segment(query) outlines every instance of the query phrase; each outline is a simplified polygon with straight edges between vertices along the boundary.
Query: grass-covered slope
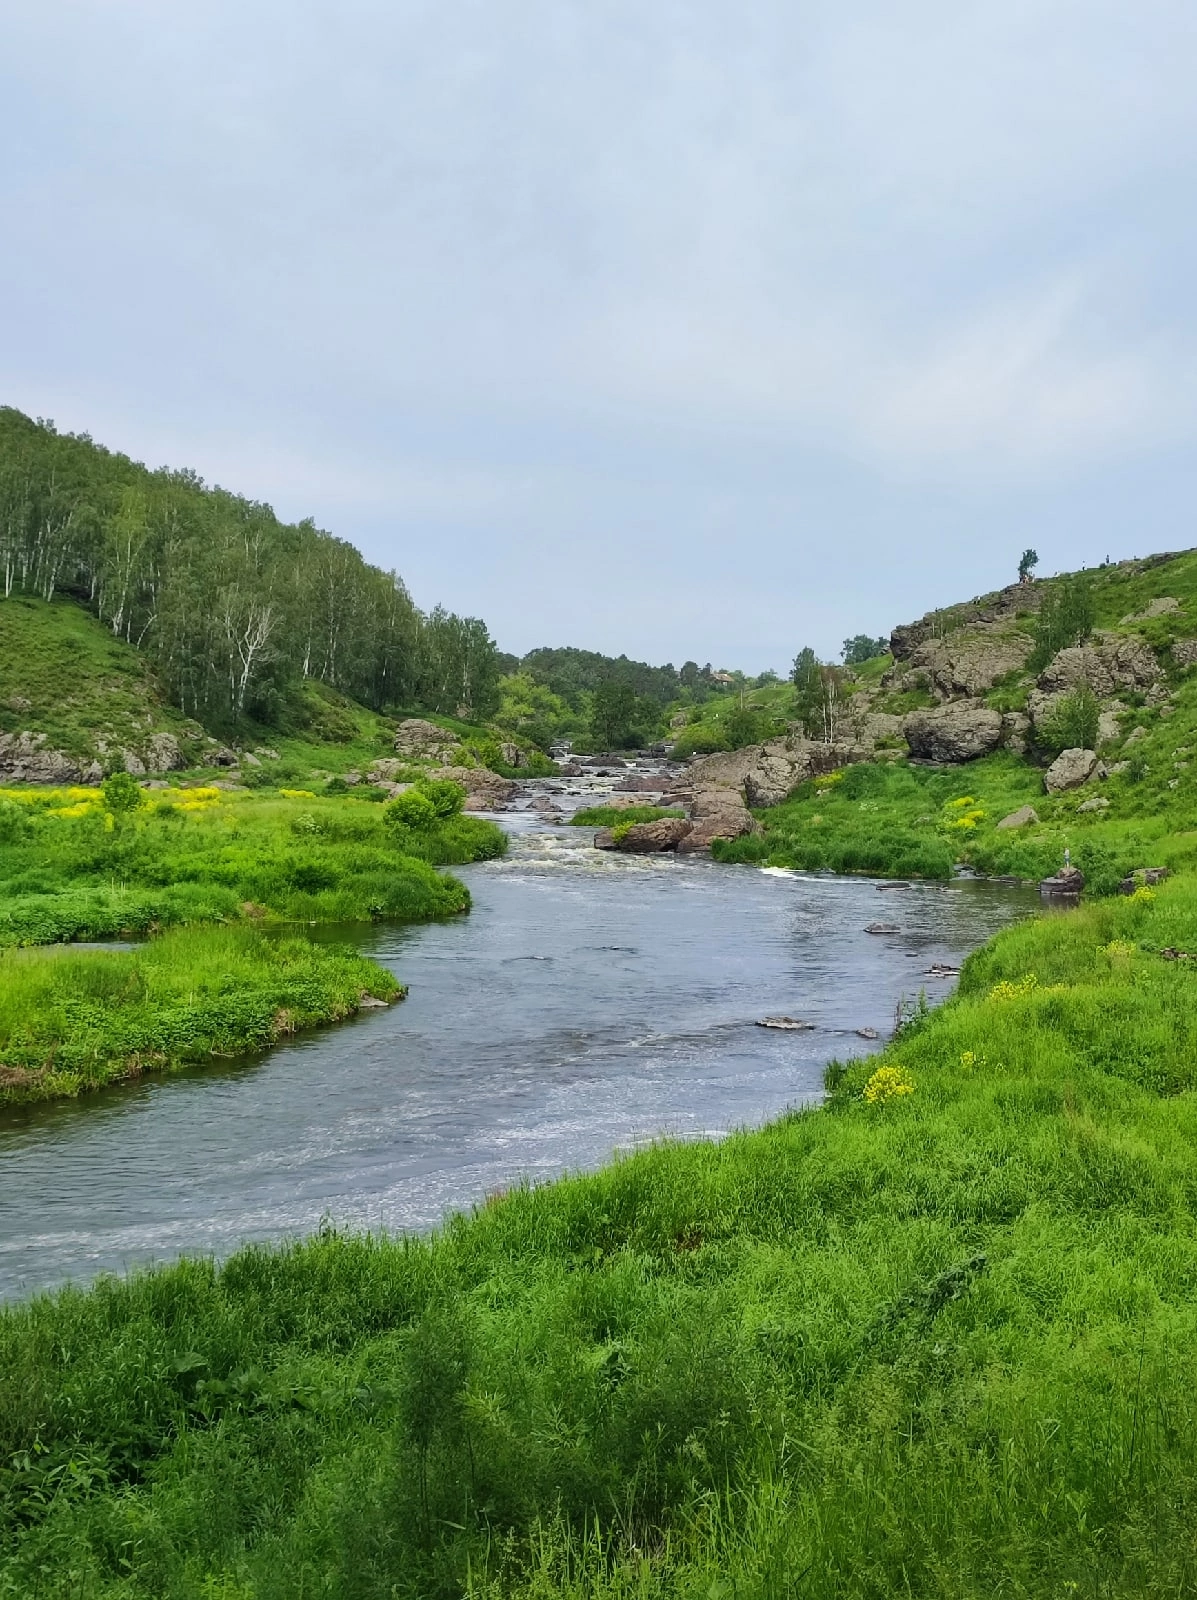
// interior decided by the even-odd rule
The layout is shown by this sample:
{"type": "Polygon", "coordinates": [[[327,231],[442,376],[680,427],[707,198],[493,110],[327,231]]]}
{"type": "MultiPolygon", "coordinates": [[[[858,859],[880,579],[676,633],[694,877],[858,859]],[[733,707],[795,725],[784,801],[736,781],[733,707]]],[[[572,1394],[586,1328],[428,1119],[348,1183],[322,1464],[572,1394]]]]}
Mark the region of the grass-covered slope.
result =
{"type": "Polygon", "coordinates": [[[1197,950],[1197,889],[1188,881],[1005,932],[966,966],[959,994],[869,1061],[832,1070],[830,1106],[718,1144],[659,1147],[586,1178],[512,1194],[424,1243],[324,1238],[276,1252],[248,1250],[220,1268],[195,1262],[34,1301],[0,1317],[0,1593],[113,1600],[324,1597],[783,1597],[1183,1596],[1197,1587],[1197,1048],[1192,971],[1162,949],[1197,950]]]}
{"type": "Polygon", "coordinates": [[[13,596],[0,603],[0,734],[45,733],[46,744],[85,764],[103,755],[102,746],[142,753],[148,736],[157,731],[174,734],[188,759],[201,759],[203,731],[169,704],[146,658],[78,605],[64,599],[50,603],[27,596],[13,596]]]}

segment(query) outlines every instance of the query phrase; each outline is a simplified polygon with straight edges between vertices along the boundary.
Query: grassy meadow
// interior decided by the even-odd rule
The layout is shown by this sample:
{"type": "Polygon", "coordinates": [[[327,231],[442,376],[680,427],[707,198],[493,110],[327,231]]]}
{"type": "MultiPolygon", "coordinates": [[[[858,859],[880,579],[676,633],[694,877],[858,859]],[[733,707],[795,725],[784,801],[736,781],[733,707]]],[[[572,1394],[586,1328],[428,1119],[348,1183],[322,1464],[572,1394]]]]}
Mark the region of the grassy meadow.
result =
{"type": "Polygon", "coordinates": [[[296,1597],[661,1597],[1104,1596],[1183,1595],[1197,1587],[1197,1059],[1192,963],[1165,950],[1197,951],[1197,885],[1185,880],[1007,930],[968,962],[956,997],[913,1018],[882,1055],[830,1067],[828,1105],[713,1144],[661,1145],[588,1177],[511,1193],[423,1241],[325,1236],[278,1250],[245,1250],[220,1267],[199,1260],[39,1298],[0,1314],[0,1594],[106,1600],[296,1597]]]}
{"type": "Polygon", "coordinates": [[[141,792],[131,785],[131,810],[110,810],[102,790],[0,790],[0,1103],[76,1094],[140,1072],[262,1047],[300,1027],[344,1017],[367,995],[392,999],[399,987],[385,968],[347,952],[283,936],[288,927],[378,920],[421,921],[457,915],[469,909],[468,890],[440,867],[494,857],[505,848],[505,836],[491,823],[456,813],[430,817],[426,826],[407,826],[370,801],[295,790],[249,795],[208,786],[141,792]],[[72,952],[63,942],[149,935],[141,951],[72,952]]]}

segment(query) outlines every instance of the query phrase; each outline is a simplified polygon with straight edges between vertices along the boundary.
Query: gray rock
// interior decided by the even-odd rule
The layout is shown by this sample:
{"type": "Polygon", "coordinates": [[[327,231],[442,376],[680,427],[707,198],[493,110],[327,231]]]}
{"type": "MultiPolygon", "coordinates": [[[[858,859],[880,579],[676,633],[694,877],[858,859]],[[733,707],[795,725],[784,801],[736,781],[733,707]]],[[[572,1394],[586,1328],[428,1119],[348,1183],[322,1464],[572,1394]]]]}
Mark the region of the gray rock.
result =
{"type": "Polygon", "coordinates": [[[1141,725],[1136,727],[1126,736],[1125,744],[1128,745],[1139,742],[1148,737],[1147,729],[1141,725]]]}
{"type": "Polygon", "coordinates": [[[503,742],[499,747],[500,758],[504,764],[514,768],[521,768],[525,766],[527,757],[524,751],[516,744],[509,742],[503,742]]]}
{"type": "Polygon", "coordinates": [[[1061,650],[1040,674],[1039,687],[1049,693],[1067,692],[1084,681],[1100,699],[1108,698],[1120,689],[1144,689],[1157,683],[1163,675],[1159,662],[1147,642],[1136,635],[1097,634],[1090,643],[1061,650]]]}
{"type": "Polygon", "coordinates": [[[1041,880],[1039,887],[1041,898],[1050,901],[1077,904],[1086,879],[1079,868],[1068,866],[1060,869],[1055,875],[1041,880]]]}
{"type": "Polygon", "coordinates": [[[1017,829],[1032,824],[1038,824],[1040,820],[1038,815],[1034,808],[1028,804],[1021,807],[1000,820],[996,825],[997,830],[1017,829]]]}
{"type": "Polygon", "coordinates": [[[460,745],[453,735],[444,729],[423,719],[411,718],[399,722],[394,739],[394,749],[398,755],[410,761],[429,761],[441,764],[451,764],[460,753],[460,745]]]}
{"type": "Polygon", "coordinates": [[[1172,874],[1168,867],[1155,867],[1153,868],[1137,868],[1120,882],[1120,892],[1125,895],[1132,894],[1137,887],[1151,887],[1167,879],[1172,874]]]}
{"type": "Polygon", "coordinates": [[[1077,808],[1077,814],[1088,814],[1100,812],[1110,807],[1110,800],[1103,796],[1096,796],[1081,803],[1077,808]]]}
{"type": "Polygon", "coordinates": [[[756,1025],[765,1028],[787,1031],[810,1031],[815,1028],[815,1024],[805,1020],[782,1015],[764,1017],[758,1020],[756,1025]]]}
{"type": "Polygon", "coordinates": [[[1081,786],[1094,776],[1098,763],[1095,751],[1076,748],[1071,748],[1061,753],[1045,772],[1044,779],[1045,788],[1048,793],[1059,793],[1081,786]]]}
{"type": "Polygon", "coordinates": [[[1176,639],[1172,645],[1172,658],[1180,666],[1190,666],[1197,662],[1197,638],[1176,639]]]}
{"type": "Polygon", "coordinates": [[[899,933],[901,930],[898,926],[879,922],[875,922],[866,926],[864,931],[869,934],[878,935],[899,933]]]}
{"type": "Polygon", "coordinates": [[[131,775],[137,777],[144,776],[147,770],[145,764],[137,754],[124,747],[120,752],[124,763],[125,770],[131,775]]]}
{"type": "Polygon", "coordinates": [[[150,735],[145,744],[145,763],[148,771],[158,773],[181,770],[187,765],[175,735],[169,732],[159,732],[150,735]]]}
{"type": "Polygon", "coordinates": [[[915,647],[910,658],[911,667],[923,671],[933,691],[942,697],[979,696],[1011,673],[1023,669],[1034,646],[1029,635],[1008,623],[989,623],[979,622],[956,629],[942,638],[929,638],[915,647]]]}
{"type": "Polygon", "coordinates": [[[905,719],[905,734],[913,755],[928,760],[950,763],[963,763],[989,753],[1000,745],[1003,734],[1003,716],[979,701],[956,701],[934,709],[911,712],[905,719]]]}
{"type": "Polygon", "coordinates": [[[466,791],[464,804],[467,811],[501,811],[518,790],[518,784],[484,767],[470,768],[448,766],[434,769],[428,774],[432,779],[452,781],[462,786],[466,791]]]}
{"type": "Polygon", "coordinates": [[[45,733],[22,732],[18,734],[0,734],[0,777],[12,781],[52,785],[78,783],[82,776],[79,764],[64,752],[47,747],[45,733]]]}
{"type": "Polygon", "coordinates": [[[1031,719],[1026,712],[1012,711],[1002,715],[1002,745],[1015,754],[1022,755],[1026,752],[1031,726],[1031,719]]]}

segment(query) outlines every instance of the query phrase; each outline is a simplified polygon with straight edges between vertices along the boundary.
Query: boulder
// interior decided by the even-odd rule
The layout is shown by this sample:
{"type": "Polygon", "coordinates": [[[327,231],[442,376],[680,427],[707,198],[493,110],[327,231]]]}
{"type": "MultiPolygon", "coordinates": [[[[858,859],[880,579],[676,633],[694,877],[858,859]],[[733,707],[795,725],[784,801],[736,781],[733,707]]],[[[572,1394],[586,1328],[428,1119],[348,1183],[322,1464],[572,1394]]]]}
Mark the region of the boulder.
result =
{"type": "Polygon", "coordinates": [[[933,709],[911,712],[905,719],[905,734],[913,756],[929,760],[950,763],[962,763],[989,753],[1001,744],[1003,733],[1003,714],[977,701],[962,700],[933,709]]]}
{"type": "Polygon", "coordinates": [[[376,785],[394,784],[398,782],[398,773],[408,768],[412,763],[391,758],[384,758],[373,762],[366,774],[366,780],[369,784],[376,785]]]}
{"type": "Polygon", "coordinates": [[[997,830],[1017,829],[1032,824],[1038,824],[1039,818],[1037,813],[1031,805],[1024,805],[1000,820],[996,825],[997,830]]]}
{"type": "Polygon", "coordinates": [[[1145,689],[1157,683],[1164,676],[1158,660],[1147,642],[1137,635],[1103,634],[1095,635],[1089,643],[1064,649],[1051,660],[1040,675],[1038,682],[1041,689],[1050,694],[1066,692],[1084,681],[1100,699],[1107,699],[1121,689],[1145,689]]]}
{"type": "Polygon", "coordinates": [[[978,622],[957,629],[943,637],[929,637],[914,648],[909,659],[912,667],[923,672],[934,693],[945,698],[981,695],[1005,677],[1024,668],[1033,648],[1032,638],[1020,629],[1003,622],[978,622]]]}
{"type": "Polygon", "coordinates": [[[1178,666],[1190,666],[1197,662],[1197,638],[1176,639],[1172,645],[1172,657],[1178,666]]]}
{"type": "Polygon", "coordinates": [[[693,826],[678,843],[679,852],[685,854],[693,853],[710,848],[715,839],[734,839],[746,834],[759,831],[759,826],[743,802],[738,790],[726,787],[697,790],[690,809],[693,826]]]}
{"type": "Polygon", "coordinates": [[[520,747],[513,743],[504,741],[499,747],[500,759],[504,764],[513,768],[521,768],[525,765],[527,758],[525,753],[520,747]]]}
{"type": "Polygon", "coordinates": [[[1100,812],[1110,807],[1110,800],[1104,796],[1096,796],[1081,803],[1077,807],[1077,814],[1088,814],[1100,812]]]}
{"type": "Polygon", "coordinates": [[[1016,754],[1022,755],[1026,752],[1031,725],[1031,718],[1025,712],[1013,711],[1002,714],[1003,727],[1001,743],[1007,749],[1016,754]]]}
{"type": "Polygon", "coordinates": [[[484,767],[470,768],[451,766],[433,769],[429,775],[433,779],[453,781],[465,789],[465,810],[470,811],[501,811],[519,788],[517,784],[484,767]]]}
{"type": "Polygon", "coordinates": [[[148,771],[158,773],[185,769],[187,764],[175,735],[168,732],[159,732],[150,735],[145,744],[145,764],[148,771]]]}
{"type": "Polygon", "coordinates": [[[1168,867],[1155,867],[1153,868],[1137,868],[1120,882],[1120,892],[1125,895],[1130,895],[1136,888],[1153,886],[1167,879],[1171,874],[1168,867]]]}
{"type": "Polygon", "coordinates": [[[410,761],[429,761],[450,765],[460,751],[459,742],[446,730],[423,719],[409,718],[399,722],[394,739],[394,747],[396,754],[410,761]]]}
{"type": "Polygon", "coordinates": [[[1097,769],[1098,759],[1095,751],[1077,748],[1071,748],[1062,752],[1048,768],[1044,775],[1045,790],[1049,793],[1059,793],[1079,787],[1093,777],[1097,769]]]}
{"type": "Polygon", "coordinates": [[[120,752],[126,772],[135,777],[140,777],[145,775],[147,769],[144,763],[136,753],[126,748],[122,748],[120,752]]]}
{"type": "Polygon", "coordinates": [[[47,747],[45,733],[22,732],[17,734],[0,734],[0,777],[7,780],[50,785],[78,783],[83,778],[79,764],[64,752],[47,747]]]}
{"type": "Polygon", "coordinates": [[[1039,887],[1041,898],[1050,901],[1077,904],[1086,879],[1081,869],[1072,866],[1065,866],[1052,876],[1041,880],[1039,887]]]}
{"type": "Polygon", "coordinates": [[[753,806],[766,807],[781,803],[802,781],[869,758],[872,751],[859,745],[847,743],[824,743],[791,737],[700,758],[691,763],[685,778],[696,790],[715,788],[735,790],[742,800],[753,806]]]}
{"type": "Polygon", "coordinates": [[[612,829],[602,829],[595,835],[594,843],[597,848],[636,854],[661,853],[676,850],[684,839],[691,833],[693,824],[682,818],[668,818],[634,825],[617,839],[612,829]]]}

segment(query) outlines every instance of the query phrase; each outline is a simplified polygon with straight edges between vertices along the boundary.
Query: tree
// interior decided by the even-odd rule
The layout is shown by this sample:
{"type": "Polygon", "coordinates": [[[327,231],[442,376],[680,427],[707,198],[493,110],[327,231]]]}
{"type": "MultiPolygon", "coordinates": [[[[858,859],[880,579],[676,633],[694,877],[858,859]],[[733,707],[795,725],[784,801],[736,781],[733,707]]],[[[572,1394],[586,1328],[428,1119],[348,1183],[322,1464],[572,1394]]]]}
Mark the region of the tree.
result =
{"type": "Polygon", "coordinates": [[[1018,566],[1018,576],[1020,584],[1029,584],[1032,580],[1033,568],[1038,565],[1039,558],[1036,551],[1032,548],[1028,547],[1023,553],[1018,566]]]}
{"type": "Polygon", "coordinates": [[[1035,625],[1035,647],[1028,664],[1033,671],[1040,671],[1060,650],[1086,642],[1092,630],[1095,618],[1095,608],[1090,582],[1083,574],[1069,579],[1062,579],[1052,583],[1045,593],[1035,625]]]}
{"type": "Polygon", "coordinates": [[[887,638],[881,637],[875,638],[862,634],[843,640],[842,659],[847,666],[859,665],[888,653],[889,646],[887,638]]]}
{"type": "Polygon", "coordinates": [[[763,736],[762,719],[758,712],[748,707],[735,707],[725,720],[724,727],[729,747],[734,750],[759,742],[763,736]]]}
{"type": "Polygon", "coordinates": [[[598,686],[593,693],[590,717],[591,736],[599,750],[612,750],[624,747],[633,739],[636,702],[635,689],[628,683],[610,679],[598,686]]]}

